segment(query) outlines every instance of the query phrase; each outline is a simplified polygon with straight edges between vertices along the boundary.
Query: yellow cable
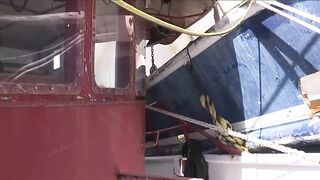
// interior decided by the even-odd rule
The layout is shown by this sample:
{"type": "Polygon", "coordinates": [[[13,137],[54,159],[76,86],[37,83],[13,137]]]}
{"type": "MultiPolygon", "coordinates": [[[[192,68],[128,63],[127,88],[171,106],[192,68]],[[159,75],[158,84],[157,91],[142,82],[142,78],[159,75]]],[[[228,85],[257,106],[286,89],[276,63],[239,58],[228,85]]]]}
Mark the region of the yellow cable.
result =
{"type": "Polygon", "coordinates": [[[171,30],[185,34],[196,36],[213,36],[222,35],[228,33],[233,30],[244,20],[248,13],[253,3],[253,0],[243,0],[247,2],[250,1],[250,2],[246,10],[246,11],[237,23],[231,27],[229,29],[218,32],[211,32],[207,33],[197,32],[191,31],[169,23],[150,15],[134,7],[127,3],[122,0],[111,0],[112,2],[125,9],[132,13],[137,15],[152,22],[171,30]]]}
{"type": "MultiPolygon", "coordinates": [[[[208,110],[212,118],[213,122],[213,124],[219,125],[225,130],[229,129],[232,130],[232,126],[230,122],[222,117],[218,115],[215,109],[214,103],[211,101],[209,96],[201,95],[200,98],[201,105],[206,109],[208,110]]],[[[245,146],[245,141],[242,140],[242,139],[232,136],[228,135],[230,136],[222,136],[220,141],[231,144],[232,146],[242,151],[248,151],[248,150],[245,146]]]]}

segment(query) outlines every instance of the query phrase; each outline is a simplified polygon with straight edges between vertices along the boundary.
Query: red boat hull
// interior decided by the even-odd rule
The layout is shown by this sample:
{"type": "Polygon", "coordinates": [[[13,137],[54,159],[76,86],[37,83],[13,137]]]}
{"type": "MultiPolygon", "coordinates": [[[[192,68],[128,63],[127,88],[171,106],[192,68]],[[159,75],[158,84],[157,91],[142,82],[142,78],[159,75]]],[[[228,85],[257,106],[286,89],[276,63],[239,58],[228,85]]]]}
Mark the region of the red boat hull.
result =
{"type": "Polygon", "coordinates": [[[0,108],[0,141],[1,145],[0,152],[0,159],[1,179],[6,180],[83,180],[98,180],[105,179],[109,180],[116,179],[117,173],[143,174],[144,170],[144,102],[136,102],[114,104],[66,105],[39,105],[12,107],[8,106],[0,108]]]}

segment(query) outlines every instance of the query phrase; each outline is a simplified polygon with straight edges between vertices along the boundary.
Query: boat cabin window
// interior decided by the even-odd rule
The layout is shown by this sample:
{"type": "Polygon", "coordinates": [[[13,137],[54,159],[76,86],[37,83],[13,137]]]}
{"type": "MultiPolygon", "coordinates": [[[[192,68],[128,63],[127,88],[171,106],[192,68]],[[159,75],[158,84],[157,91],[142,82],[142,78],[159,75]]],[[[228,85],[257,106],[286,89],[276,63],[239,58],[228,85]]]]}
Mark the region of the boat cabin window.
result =
{"type": "Polygon", "coordinates": [[[57,84],[60,85],[69,85],[71,84],[75,86],[80,78],[83,57],[84,23],[84,9],[83,0],[56,1],[54,0],[2,0],[0,3],[0,93],[11,91],[7,87],[13,84],[28,85],[26,84],[51,85],[57,84]]]}
{"type": "Polygon", "coordinates": [[[95,41],[94,64],[94,74],[96,85],[100,88],[118,88],[123,89],[128,87],[130,82],[130,65],[134,53],[132,39],[133,41],[133,16],[124,14],[121,9],[109,1],[96,0],[96,5],[95,28],[95,41]]]}

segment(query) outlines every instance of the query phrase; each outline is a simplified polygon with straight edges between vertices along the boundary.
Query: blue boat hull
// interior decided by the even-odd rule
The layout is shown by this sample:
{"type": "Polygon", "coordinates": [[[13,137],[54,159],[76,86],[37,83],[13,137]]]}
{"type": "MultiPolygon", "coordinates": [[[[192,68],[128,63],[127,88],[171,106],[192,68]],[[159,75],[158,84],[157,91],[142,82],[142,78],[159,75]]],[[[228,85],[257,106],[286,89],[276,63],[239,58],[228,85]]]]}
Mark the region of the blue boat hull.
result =
{"type": "MultiPolygon", "coordinates": [[[[264,9],[259,13],[249,18],[239,27],[234,31],[213,44],[192,59],[191,65],[182,66],[162,80],[148,89],[147,103],[157,102],[160,106],[176,113],[208,122],[212,122],[210,115],[201,105],[199,99],[202,94],[210,96],[214,103],[219,114],[234,124],[240,123],[246,120],[277,112],[304,104],[299,85],[300,78],[320,70],[320,44],[319,35],[289,20],[264,9]]],[[[310,124],[310,118],[304,118],[276,125],[249,129],[244,128],[240,131],[265,139],[277,139],[285,137],[300,137],[320,134],[320,127],[319,123],[310,124]]],[[[152,127],[147,125],[147,130],[161,129],[177,125],[177,121],[155,112],[147,111],[147,119],[152,122],[152,127]]],[[[320,17],[320,1],[300,1],[296,0],[286,3],[320,17]]],[[[177,131],[168,133],[164,137],[171,136],[181,133],[177,131]]],[[[269,119],[272,121],[280,119],[269,119]]],[[[200,39],[197,43],[202,43],[200,39]]]]}

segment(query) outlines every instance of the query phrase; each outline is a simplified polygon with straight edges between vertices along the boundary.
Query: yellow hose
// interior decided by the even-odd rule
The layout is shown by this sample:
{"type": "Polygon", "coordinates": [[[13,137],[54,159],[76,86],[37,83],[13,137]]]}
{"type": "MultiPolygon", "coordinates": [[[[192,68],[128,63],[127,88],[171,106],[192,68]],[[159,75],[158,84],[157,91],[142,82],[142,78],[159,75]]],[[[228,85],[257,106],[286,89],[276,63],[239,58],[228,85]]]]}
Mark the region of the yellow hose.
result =
{"type": "Polygon", "coordinates": [[[218,32],[211,32],[207,33],[197,32],[191,31],[169,23],[150,15],[134,7],[127,3],[122,0],[111,0],[112,2],[134,14],[139,16],[152,22],[159,25],[177,32],[194,36],[213,36],[222,35],[227,33],[233,30],[244,20],[248,13],[253,3],[253,0],[243,0],[247,2],[250,1],[250,2],[246,10],[246,11],[238,22],[234,25],[226,30],[225,30],[218,32]]]}

